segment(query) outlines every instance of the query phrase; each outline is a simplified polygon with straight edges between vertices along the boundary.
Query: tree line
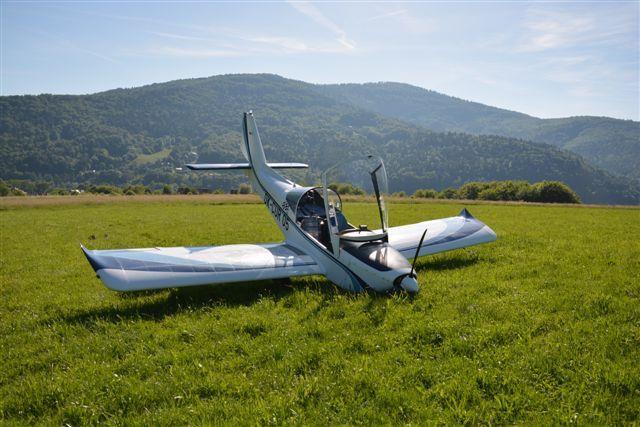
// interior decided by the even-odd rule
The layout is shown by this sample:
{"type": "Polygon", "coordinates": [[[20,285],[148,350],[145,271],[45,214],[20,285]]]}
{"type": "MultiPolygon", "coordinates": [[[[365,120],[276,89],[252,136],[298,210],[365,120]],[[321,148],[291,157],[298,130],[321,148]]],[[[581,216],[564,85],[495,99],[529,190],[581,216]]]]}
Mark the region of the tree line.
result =
{"type": "Polygon", "coordinates": [[[0,180],[0,197],[14,196],[61,195],[99,194],[106,195],[142,195],[149,194],[162,195],[181,194],[185,195],[192,194],[251,194],[251,186],[245,183],[241,183],[237,187],[226,190],[222,188],[199,188],[192,186],[181,186],[166,184],[159,186],[147,186],[143,184],[131,184],[122,186],[118,186],[109,184],[89,184],[70,187],[63,187],[55,186],[50,182],[23,180],[0,180]]]}
{"type": "MultiPolygon", "coordinates": [[[[439,191],[432,189],[418,189],[412,194],[411,198],[452,199],[502,201],[517,201],[547,203],[581,203],[580,197],[565,183],[557,181],[544,181],[531,184],[526,181],[508,181],[468,182],[458,188],[449,187],[439,191]]],[[[122,187],[108,184],[92,185],[82,185],[73,188],[55,187],[51,182],[35,182],[27,180],[0,180],[0,196],[55,195],[77,195],[82,193],[112,195],[177,194],[248,194],[252,192],[251,186],[245,183],[240,183],[237,187],[226,190],[222,188],[211,189],[188,186],[178,186],[167,184],[160,186],[152,187],[141,184],[129,184],[122,187]]],[[[349,183],[333,183],[328,186],[341,195],[367,195],[364,190],[349,183]]],[[[396,197],[408,197],[404,191],[391,193],[396,197]]]]}
{"type": "MultiPolygon", "coordinates": [[[[439,191],[432,189],[418,189],[410,196],[414,198],[479,200],[500,201],[515,201],[545,203],[581,203],[580,197],[565,183],[557,181],[544,181],[531,184],[526,181],[505,180],[507,181],[469,182],[458,188],[449,187],[439,191]]],[[[341,195],[366,195],[365,191],[358,187],[348,183],[335,183],[328,186],[341,195]]],[[[406,192],[401,191],[390,194],[395,197],[407,197],[406,192]]]]}
{"type": "Polygon", "coordinates": [[[580,197],[565,183],[558,181],[543,181],[532,184],[526,181],[518,181],[509,180],[505,181],[475,182],[469,182],[458,188],[449,187],[439,192],[432,189],[418,189],[413,194],[414,198],[461,199],[468,200],[514,201],[545,203],[581,203],[580,197]]]}

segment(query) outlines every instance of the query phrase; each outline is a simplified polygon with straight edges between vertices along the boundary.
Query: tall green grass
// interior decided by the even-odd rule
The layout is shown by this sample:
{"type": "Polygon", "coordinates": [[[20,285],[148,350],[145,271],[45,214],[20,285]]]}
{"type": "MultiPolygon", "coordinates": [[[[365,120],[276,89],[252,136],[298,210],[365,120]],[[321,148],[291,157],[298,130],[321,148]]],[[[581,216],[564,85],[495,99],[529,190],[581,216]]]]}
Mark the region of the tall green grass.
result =
{"type": "MultiPolygon", "coordinates": [[[[0,419],[10,423],[81,424],[104,422],[129,425],[218,423],[308,424],[453,423],[581,423],[614,424],[638,421],[640,401],[640,209],[623,209],[482,205],[473,206],[471,212],[498,232],[498,242],[423,259],[417,264],[422,291],[415,297],[347,294],[320,277],[118,295],[103,287],[82,255],[78,243],[97,248],[222,244],[278,241],[281,237],[263,205],[220,205],[178,201],[116,202],[112,204],[49,206],[1,210],[0,361],[0,419]]],[[[392,226],[457,214],[462,205],[434,204],[391,204],[392,226]]],[[[356,203],[347,206],[348,214],[376,219],[371,205],[356,203]]]]}

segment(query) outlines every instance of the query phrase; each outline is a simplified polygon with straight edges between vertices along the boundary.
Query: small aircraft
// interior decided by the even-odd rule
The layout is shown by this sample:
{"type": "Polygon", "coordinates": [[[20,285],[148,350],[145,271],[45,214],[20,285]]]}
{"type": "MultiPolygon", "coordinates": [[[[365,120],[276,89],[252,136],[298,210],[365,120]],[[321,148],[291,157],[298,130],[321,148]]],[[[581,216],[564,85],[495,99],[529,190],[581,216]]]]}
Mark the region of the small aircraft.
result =
{"type": "Polygon", "coordinates": [[[228,164],[187,164],[190,170],[244,170],[251,180],[255,192],[262,197],[265,205],[285,237],[283,243],[226,245],[222,246],[157,248],[113,250],[83,250],[90,264],[107,287],[117,291],[132,291],[213,284],[290,278],[295,276],[322,275],[341,288],[356,292],[371,289],[381,293],[398,290],[414,293],[419,289],[414,261],[421,256],[494,241],[497,235],[486,225],[475,218],[464,208],[457,216],[389,228],[384,196],[387,191],[387,175],[381,158],[371,155],[334,166],[322,174],[322,187],[303,187],[280,175],[276,169],[307,168],[305,163],[267,163],[252,111],[244,114],[242,152],[248,162],[228,164]],[[354,215],[376,220],[377,226],[371,227],[347,218],[341,196],[333,184],[355,178],[354,184],[374,196],[376,204],[355,206],[354,215]],[[362,212],[368,205],[374,212],[362,212]]]}

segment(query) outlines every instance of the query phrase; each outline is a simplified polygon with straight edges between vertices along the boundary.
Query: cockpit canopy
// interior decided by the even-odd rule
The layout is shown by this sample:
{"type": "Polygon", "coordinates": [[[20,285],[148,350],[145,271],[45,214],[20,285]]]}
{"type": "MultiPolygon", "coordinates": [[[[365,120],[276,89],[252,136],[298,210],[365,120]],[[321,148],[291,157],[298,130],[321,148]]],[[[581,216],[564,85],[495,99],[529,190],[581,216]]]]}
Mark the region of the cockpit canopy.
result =
{"type": "MultiPolygon", "coordinates": [[[[328,210],[330,218],[332,213],[332,206],[338,212],[348,212],[349,223],[354,224],[353,228],[375,230],[386,233],[388,226],[388,215],[384,197],[388,192],[388,181],[383,161],[379,157],[370,155],[363,158],[343,162],[325,171],[322,176],[324,190],[328,197],[328,210]],[[335,194],[342,195],[365,195],[372,196],[376,203],[375,208],[371,210],[362,209],[362,205],[358,205],[358,209],[352,209],[348,204],[344,205],[340,199],[332,201],[332,195],[330,190],[334,190],[335,194]]],[[[342,234],[345,230],[338,225],[333,231],[338,234],[342,234]]]]}
{"type": "Polygon", "coordinates": [[[378,240],[386,240],[388,225],[388,216],[384,196],[388,190],[387,177],[383,162],[379,157],[367,156],[367,157],[338,164],[322,174],[323,187],[297,187],[288,192],[286,197],[288,205],[295,214],[298,225],[306,232],[330,250],[340,247],[340,241],[357,241],[362,242],[378,240]],[[343,202],[342,195],[368,195],[374,197],[375,205],[352,202],[343,202]],[[347,208],[348,215],[344,216],[347,208]]]}
{"type": "MultiPolygon", "coordinates": [[[[325,206],[322,187],[296,187],[287,193],[286,197],[287,203],[292,211],[295,212],[296,223],[308,234],[331,251],[331,239],[329,235],[328,223],[325,206]]],[[[341,223],[344,228],[350,227],[343,215],[341,223]]],[[[330,189],[330,197],[334,200],[340,197],[330,189]]]]}

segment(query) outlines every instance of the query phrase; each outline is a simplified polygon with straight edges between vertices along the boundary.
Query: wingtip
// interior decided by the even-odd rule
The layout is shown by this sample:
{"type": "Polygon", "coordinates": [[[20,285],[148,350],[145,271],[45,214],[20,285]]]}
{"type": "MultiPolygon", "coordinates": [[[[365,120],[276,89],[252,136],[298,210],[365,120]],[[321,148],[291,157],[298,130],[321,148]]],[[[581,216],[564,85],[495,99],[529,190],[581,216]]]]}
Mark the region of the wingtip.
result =
{"type": "Polygon", "coordinates": [[[494,230],[489,227],[485,225],[485,227],[487,230],[487,232],[491,238],[491,241],[496,241],[497,239],[497,235],[494,230]]]}
{"type": "Polygon", "coordinates": [[[90,264],[94,270],[95,271],[97,272],[100,266],[99,265],[90,252],[84,245],[80,244],[80,246],[85,256],[90,264]]]}
{"type": "Polygon", "coordinates": [[[463,208],[459,214],[459,216],[463,217],[467,219],[472,219],[475,217],[465,208],[463,208]]]}

